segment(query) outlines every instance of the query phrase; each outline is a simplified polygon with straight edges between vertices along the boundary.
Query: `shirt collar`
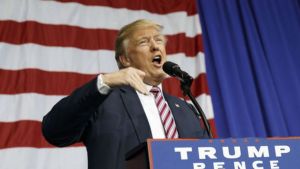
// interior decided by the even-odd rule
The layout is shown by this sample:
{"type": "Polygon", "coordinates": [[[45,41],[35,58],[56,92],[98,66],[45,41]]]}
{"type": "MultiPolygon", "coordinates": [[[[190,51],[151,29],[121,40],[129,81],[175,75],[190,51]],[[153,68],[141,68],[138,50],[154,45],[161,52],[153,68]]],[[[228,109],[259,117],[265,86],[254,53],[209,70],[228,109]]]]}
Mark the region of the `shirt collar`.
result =
{"type": "MultiPolygon", "coordinates": [[[[146,84],[145,84],[148,92],[149,91],[150,93],[150,89],[151,90],[153,86],[146,84]]],[[[159,87],[162,92],[162,84],[160,84],[156,87],[159,87]]]]}

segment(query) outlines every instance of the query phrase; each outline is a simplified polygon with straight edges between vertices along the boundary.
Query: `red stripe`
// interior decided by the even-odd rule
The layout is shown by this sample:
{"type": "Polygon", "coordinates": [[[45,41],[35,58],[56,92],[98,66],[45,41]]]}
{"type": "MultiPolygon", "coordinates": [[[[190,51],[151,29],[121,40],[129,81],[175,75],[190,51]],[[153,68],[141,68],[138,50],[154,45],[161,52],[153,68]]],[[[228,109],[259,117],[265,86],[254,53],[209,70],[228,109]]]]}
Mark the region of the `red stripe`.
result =
{"type": "Polygon", "coordinates": [[[163,96],[162,98],[160,94],[157,95],[160,95],[156,97],[159,99],[155,99],[158,101],[156,103],[158,107],[161,105],[161,101],[163,100],[163,96]]]}
{"type": "Polygon", "coordinates": [[[80,86],[95,77],[97,75],[88,75],[76,73],[64,72],[51,72],[35,69],[27,69],[15,71],[11,70],[6,70],[0,69],[0,75],[1,79],[0,88],[0,93],[5,94],[31,93],[30,92],[45,94],[48,95],[67,95],[71,93],[74,89],[80,86]]]}
{"type": "Polygon", "coordinates": [[[169,13],[176,12],[184,11],[188,13],[188,15],[193,15],[197,13],[195,0],[183,0],[185,1],[179,0],[132,0],[128,1],[120,0],[58,0],[56,1],[63,2],[74,2],[79,3],[83,5],[94,6],[106,6],[114,8],[125,8],[133,10],[144,10],[148,11],[152,13],[165,14],[169,13]]]}
{"type": "MultiPolygon", "coordinates": [[[[207,83],[206,74],[201,74],[195,78],[191,87],[191,91],[194,96],[198,96],[204,93],[207,94],[209,94],[208,84],[207,83]]],[[[170,94],[175,96],[183,98],[182,89],[181,91],[180,85],[180,81],[175,78],[169,78],[163,81],[163,87],[165,91],[170,94]]]]}
{"type": "Polygon", "coordinates": [[[0,21],[0,32],[5,32],[0,34],[0,41],[16,44],[33,43],[49,46],[53,46],[74,47],[84,49],[96,50],[99,49],[113,49],[114,39],[116,37],[117,31],[115,30],[93,29],[89,29],[73,26],[64,25],[60,25],[42,24],[37,22],[31,21],[20,22],[12,21],[0,21]]]}
{"type": "Polygon", "coordinates": [[[167,47],[167,52],[168,54],[179,53],[185,53],[186,56],[192,57],[196,56],[199,52],[204,52],[204,48],[203,43],[202,36],[203,35],[199,34],[194,37],[190,38],[191,37],[186,37],[184,33],[180,33],[180,34],[173,35],[171,36],[167,36],[168,40],[167,47]]]}
{"type": "MultiPolygon", "coordinates": [[[[0,88],[0,94],[8,94],[31,93],[37,93],[49,95],[67,95],[71,93],[74,89],[82,85],[97,76],[95,75],[89,75],[76,73],[64,72],[53,72],[36,69],[12,70],[8,70],[0,69],[0,75],[1,79],[0,88]]],[[[200,74],[194,81],[191,87],[191,90],[194,96],[197,96],[204,93],[209,94],[207,82],[206,78],[206,74],[200,74]]],[[[172,95],[180,97],[183,97],[180,87],[180,83],[177,79],[173,78],[168,78],[163,82],[163,86],[166,91],[172,95]]]]}
{"type": "Polygon", "coordinates": [[[209,119],[211,120],[208,120],[210,125],[213,136],[213,138],[218,138],[217,132],[216,128],[215,121],[214,119],[209,119]]]}
{"type": "MultiPolygon", "coordinates": [[[[171,113],[169,109],[165,114],[167,114],[163,120],[163,116],[161,115],[161,118],[163,122],[163,125],[166,125],[167,120],[170,118],[171,113]]],[[[166,104],[165,104],[166,105],[166,104]]],[[[162,114],[162,113],[161,113],[162,114]]],[[[172,120],[172,119],[171,120],[172,120]]]]}
{"type": "MultiPolygon", "coordinates": [[[[18,44],[33,43],[48,46],[52,46],[73,47],[82,49],[95,50],[103,49],[110,50],[114,50],[114,40],[117,34],[117,30],[99,29],[91,29],[78,27],[74,26],[64,25],[60,25],[42,24],[37,22],[31,21],[20,22],[12,21],[0,21],[0,32],[2,32],[0,35],[0,41],[14,44],[18,44]]],[[[169,42],[167,45],[167,51],[169,54],[180,53],[184,53],[188,56],[196,56],[198,52],[203,51],[202,36],[201,38],[201,34],[191,38],[190,37],[186,37],[184,33],[178,33],[180,34],[166,36],[169,40],[169,42]]]]}
{"type": "Polygon", "coordinates": [[[165,124],[163,125],[167,128],[166,131],[167,135],[169,135],[169,133],[173,123],[174,123],[174,120],[170,119],[171,121],[169,126],[165,126],[165,124]]]}
{"type": "MultiPolygon", "coordinates": [[[[42,148],[55,147],[51,145],[44,139],[44,138],[41,131],[41,122],[35,121],[19,121],[15,122],[0,122],[0,149],[4,148],[19,147],[29,147],[42,148]]],[[[83,144],[74,144],[73,147],[83,146],[83,144]]]]}
{"type": "MultiPolygon", "coordinates": [[[[30,147],[41,148],[45,148],[54,147],[48,143],[47,142],[44,138],[41,131],[41,122],[35,121],[19,121],[15,122],[0,122],[0,149],[6,148],[19,147],[30,147]]],[[[209,122],[211,126],[213,132],[214,138],[218,138],[216,131],[214,119],[210,119],[209,122]]],[[[84,146],[82,145],[84,144],[77,144],[79,143],[72,145],[72,147],[84,146]]]]}

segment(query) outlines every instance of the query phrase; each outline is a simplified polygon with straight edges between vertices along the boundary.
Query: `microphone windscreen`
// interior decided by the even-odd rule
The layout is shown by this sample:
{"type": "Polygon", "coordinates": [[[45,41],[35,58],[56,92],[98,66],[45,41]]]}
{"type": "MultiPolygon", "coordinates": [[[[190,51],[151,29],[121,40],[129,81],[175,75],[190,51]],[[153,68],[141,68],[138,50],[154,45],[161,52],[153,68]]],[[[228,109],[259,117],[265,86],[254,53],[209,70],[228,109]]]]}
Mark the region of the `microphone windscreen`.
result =
{"type": "Polygon", "coordinates": [[[168,74],[172,76],[174,75],[174,71],[177,67],[178,69],[178,65],[172,62],[168,61],[164,63],[163,66],[163,70],[168,74]]]}

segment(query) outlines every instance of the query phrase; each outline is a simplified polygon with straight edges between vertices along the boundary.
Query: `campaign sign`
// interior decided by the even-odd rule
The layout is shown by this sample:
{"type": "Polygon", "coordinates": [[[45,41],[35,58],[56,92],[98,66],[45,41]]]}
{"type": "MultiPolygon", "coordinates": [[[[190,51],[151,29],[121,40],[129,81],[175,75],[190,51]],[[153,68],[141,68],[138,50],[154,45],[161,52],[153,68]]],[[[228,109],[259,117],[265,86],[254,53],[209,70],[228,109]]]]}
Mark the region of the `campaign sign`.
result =
{"type": "Polygon", "coordinates": [[[156,140],[150,139],[147,141],[150,160],[150,168],[153,169],[295,169],[300,168],[300,138],[245,138],[241,139],[219,139],[187,140],[183,139],[175,140],[156,140]]]}

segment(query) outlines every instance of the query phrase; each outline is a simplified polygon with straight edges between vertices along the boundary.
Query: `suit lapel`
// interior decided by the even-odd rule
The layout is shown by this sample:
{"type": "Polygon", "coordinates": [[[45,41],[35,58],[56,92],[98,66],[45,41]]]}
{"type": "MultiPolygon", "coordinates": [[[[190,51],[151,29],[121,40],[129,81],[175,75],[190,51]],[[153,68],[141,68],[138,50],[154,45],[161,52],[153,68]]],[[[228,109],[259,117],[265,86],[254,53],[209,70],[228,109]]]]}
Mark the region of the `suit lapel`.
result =
{"type": "Polygon", "coordinates": [[[141,103],[135,90],[128,86],[125,86],[120,88],[121,92],[121,96],[125,107],[130,119],[131,120],[138,137],[140,143],[144,143],[147,138],[152,138],[151,129],[141,103]]]}
{"type": "Polygon", "coordinates": [[[186,126],[186,125],[183,119],[185,119],[184,115],[186,114],[182,108],[182,104],[181,106],[180,103],[175,101],[168,94],[164,93],[164,96],[171,110],[176,123],[177,130],[180,138],[189,137],[190,135],[189,131],[188,131],[183,127],[186,126]]]}

